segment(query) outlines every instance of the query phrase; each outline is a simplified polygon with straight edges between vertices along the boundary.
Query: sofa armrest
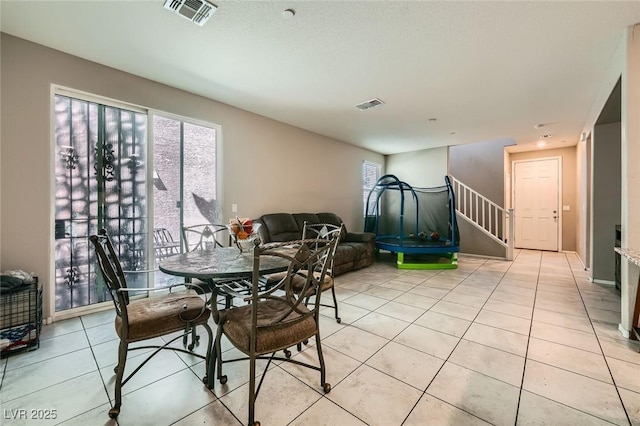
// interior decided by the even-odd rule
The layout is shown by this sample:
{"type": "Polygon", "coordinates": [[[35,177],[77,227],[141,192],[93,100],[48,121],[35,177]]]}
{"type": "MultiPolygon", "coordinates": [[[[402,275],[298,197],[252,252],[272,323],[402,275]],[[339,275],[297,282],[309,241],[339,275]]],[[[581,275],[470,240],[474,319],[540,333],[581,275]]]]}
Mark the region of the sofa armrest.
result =
{"type": "Polygon", "coordinates": [[[369,232],[347,232],[344,239],[345,242],[358,242],[369,243],[373,245],[375,244],[375,240],[376,234],[369,232]]]}

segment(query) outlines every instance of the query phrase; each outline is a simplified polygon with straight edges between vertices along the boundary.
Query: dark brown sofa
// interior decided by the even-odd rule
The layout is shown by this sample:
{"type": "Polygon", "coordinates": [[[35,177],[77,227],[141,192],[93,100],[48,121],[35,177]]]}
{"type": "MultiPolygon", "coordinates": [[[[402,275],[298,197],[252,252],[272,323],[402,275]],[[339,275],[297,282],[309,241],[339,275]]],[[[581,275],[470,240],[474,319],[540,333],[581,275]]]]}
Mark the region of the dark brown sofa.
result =
{"type": "MultiPolygon", "coordinates": [[[[258,231],[263,243],[289,241],[301,238],[305,220],[309,224],[326,223],[339,226],[342,222],[341,218],[333,213],[276,213],[264,215],[253,221],[262,225],[258,231]]],[[[340,240],[334,260],[334,275],[339,274],[371,265],[374,258],[375,234],[367,232],[347,232],[345,227],[345,232],[340,240]]]]}

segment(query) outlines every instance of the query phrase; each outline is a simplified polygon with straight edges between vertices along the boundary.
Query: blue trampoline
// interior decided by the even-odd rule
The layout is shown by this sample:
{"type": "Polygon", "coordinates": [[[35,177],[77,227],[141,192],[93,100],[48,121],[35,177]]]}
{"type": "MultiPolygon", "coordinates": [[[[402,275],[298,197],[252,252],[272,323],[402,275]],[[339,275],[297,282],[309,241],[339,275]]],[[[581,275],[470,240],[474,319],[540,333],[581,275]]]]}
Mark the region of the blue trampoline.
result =
{"type": "Polygon", "coordinates": [[[455,196],[449,177],[445,175],[445,185],[439,187],[427,188],[414,187],[392,175],[385,175],[379,179],[367,198],[367,215],[365,221],[365,231],[376,233],[376,251],[384,250],[397,254],[398,269],[450,269],[457,268],[457,254],[460,250],[458,229],[456,217],[455,196]]]}

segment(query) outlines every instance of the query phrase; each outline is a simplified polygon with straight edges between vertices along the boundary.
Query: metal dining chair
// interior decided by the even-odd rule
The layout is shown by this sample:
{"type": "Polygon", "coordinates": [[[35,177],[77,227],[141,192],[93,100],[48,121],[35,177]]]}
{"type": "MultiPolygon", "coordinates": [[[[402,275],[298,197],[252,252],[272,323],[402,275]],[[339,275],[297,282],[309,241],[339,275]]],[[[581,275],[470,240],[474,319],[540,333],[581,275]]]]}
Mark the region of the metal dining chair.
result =
{"type": "MultiPolygon", "coordinates": [[[[224,363],[249,359],[249,386],[248,419],[250,425],[260,425],[255,419],[255,402],[270,364],[274,360],[288,361],[320,372],[320,385],[325,393],[330,392],[331,386],[326,380],[326,374],[319,328],[320,288],[338,240],[337,235],[329,241],[315,239],[301,240],[296,242],[272,243],[261,246],[257,240],[253,249],[254,265],[252,279],[244,284],[251,286],[251,295],[246,297],[248,304],[211,313],[218,326],[216,337],[217,378],[223,385],[228,379],[221,371],[224,363]],[[286,259],[289,264],[287,271],[275,285],[265,290],[260,274],[260,264],[264,258],[273,256],[286,259]],[[315,336],[318,361],[319,366],[288,358],[276,357],[277,352],[298,344],[315,336]],[[222,334],[247,357],[223,360],[221,350],[221,340],[222,334]],[[256,363],[257,359],[267,359],[268,363],[256,388],[256,363]],[[294,291],[292,285],[294,277],[304,277],[302,289],[294,291]],[[315,295],[315,303],[307,305],[304,300],[311,294],[315,295]]],[[[233,293],[233,288],[227,288],[223,286],[221,290],[233,293]]]]}
{"type": "Polygon", "coordinates": [[[94,246],[99,269],[113,301],[116,313],[115,326],[116,332],[120,340],[118,352],[118,363],[114,370],[116,374],[115,387],[115,399],[113,407],[109,411],[109,416],[115,419],[119,414],[122,401],[122,388],[151,358],[164,349],[187,353],[205,360],[206,374],[203,381],[209,388],[213,388],[214,363],[209,361],[213,348],[213,333],[207,322],[211,312],[204,301],[194,290],[195,284],[185,284],[173,285],[168,288],[128,288],[124,273],[113,244],[105,229],[101,229],[97,235],[91,235],[90,240],[94,246]],[[185,335],[197,326],[201,326],[207,331],[209,338],[208,347],[204,356],[169,345],[185,335]],[[124,373],[128,352],[137,349],[154,349],[146,359],[125,378],[124,373]],[[130,344],[170,334],[177,332],[183,332],[162,345],[149,345],[130,347],[130,344]],[[148,292],[148,298],[132,298],[130,292],[142,292],[148,292]],[[179,287],[187,287],[182,291],[173,291],[179,287]],[[152,295],[155,291],[162,294],[152,295]]]}
{"type": "Polygon", "coordinates": [[[229,246],[229,232],[226,225],[218,224],[208,224],[201,224],[188,226],[184,226],[182,229],[184,249],[187,252],[198,250],[212,250],[221,247],[229,246]]]}
{"type": "MultiPolygon", "coordinates": [[[[344,235],[345,231],[344,223],[337,227],[336,225],[327,223],[311,224],[305,221],[303,229],[302,238],[331,239],[337,235],[338,240],[344,235]]],[[[341,319],[338,312],[338,303],[335,291],[335,281],[333,265],[334,263],[335,253],[337,250],[338,244],[336,244],[334,248],[334,252],[331,256],[331,260],[321,286],[321,292],[331,290],[333,301],[333,305],[327,305],[323,304],[322,306],[334,308],[334,315],[337,323],[341,323],[341,319]]]]}

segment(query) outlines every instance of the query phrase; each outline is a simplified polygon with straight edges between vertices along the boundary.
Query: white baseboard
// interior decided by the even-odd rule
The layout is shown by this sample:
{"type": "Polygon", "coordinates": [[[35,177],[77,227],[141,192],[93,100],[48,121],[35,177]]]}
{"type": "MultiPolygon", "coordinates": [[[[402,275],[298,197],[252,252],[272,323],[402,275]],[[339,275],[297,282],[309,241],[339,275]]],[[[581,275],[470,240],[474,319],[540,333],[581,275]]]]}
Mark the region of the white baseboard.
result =
{"type": "Polygon", "coordinates": [[[622,324],[619,324],[618,329],[619,332],[626,338],[630,338],[630,332],[624,328],[622,324]]]}
{"type": "Polygon", "coordinates": [[[466,253],[460,252],[457,254],[472,257],[482,258],[492,260],[500,260],[507,261],[504,257],[492,256],[478,254],[470,253],[466,253]]]}
{"type": "Polygon", "coordinates": [[[594,283],[606,285],[615,286],[615,281],[605,280],[595,279],[589,280],[594,283]]]}

